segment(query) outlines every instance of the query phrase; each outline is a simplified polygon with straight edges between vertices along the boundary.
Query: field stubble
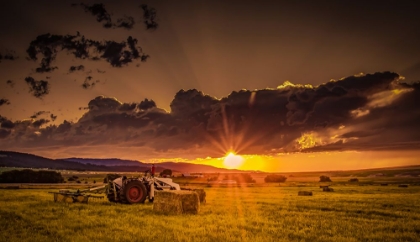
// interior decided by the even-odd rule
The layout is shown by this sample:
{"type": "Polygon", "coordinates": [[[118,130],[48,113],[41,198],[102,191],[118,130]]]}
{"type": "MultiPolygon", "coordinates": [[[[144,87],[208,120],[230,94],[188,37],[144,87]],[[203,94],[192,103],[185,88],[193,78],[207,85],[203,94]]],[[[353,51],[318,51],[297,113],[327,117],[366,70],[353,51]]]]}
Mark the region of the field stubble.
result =
{"type": "Polygon", "coordinates": [[[353,185],[336,187],[335,192],[326,193],[317,187],[290,187],[274,184],[270,186],[240,187],[214,187],[206,188],[207,196],[207,203],[201,206],[199,215],[190,215],[174,216],[154,213],[151,203],[131,205],[114,204],[104,200],[93,200],[86,204],[53,203],[52,194],[48,194],[49,189],[34,189],[0,190],[0,241],[420,241],[420,186],[411,186],[407,188],[353,185]],[[299,190],[312,190],[315,194],[310,197],[297,197],[299,190]]]}

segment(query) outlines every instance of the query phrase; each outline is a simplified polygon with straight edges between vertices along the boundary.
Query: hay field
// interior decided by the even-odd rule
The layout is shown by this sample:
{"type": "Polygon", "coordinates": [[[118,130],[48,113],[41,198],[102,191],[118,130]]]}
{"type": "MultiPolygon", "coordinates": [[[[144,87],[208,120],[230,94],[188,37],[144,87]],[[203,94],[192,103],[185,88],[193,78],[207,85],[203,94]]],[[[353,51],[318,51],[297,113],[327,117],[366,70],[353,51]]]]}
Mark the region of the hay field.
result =
{"type": "Polygon", "coordinates": [[[406,188],[400,188],[396,185],[384,186],[373,185],[369,186],[350,185],[334,186],[335,192],[326,193],[319,190],[319,183],[312,183],[312,186],[296,187],[280,186],[276,183],[269,186],[239,187],[206,187],[207,197],[207,204],[202,205],[198,215],[172,215],[156,214],[152,209],[152,204],[123,205],[110,203],[105,200],[93,200],[87,204],[76,204],[54,203],[52,195],[46,192],[57,190],[39,189],[22,189],[12,190],[0,189],[0,241],[420,241],[420,186],[410,186],[406,188]],[[299,190],[313,191],[313,196],[296,196],[299,190]]]}

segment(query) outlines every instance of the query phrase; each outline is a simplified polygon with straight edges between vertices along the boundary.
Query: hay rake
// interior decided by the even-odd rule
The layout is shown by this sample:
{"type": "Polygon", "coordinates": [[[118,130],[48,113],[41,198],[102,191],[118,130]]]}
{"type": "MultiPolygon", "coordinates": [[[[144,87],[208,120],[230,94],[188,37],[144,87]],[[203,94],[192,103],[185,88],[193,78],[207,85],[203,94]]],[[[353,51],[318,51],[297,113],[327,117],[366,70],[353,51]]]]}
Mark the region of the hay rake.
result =
{"type": "Polygon", "coordinates": [[[85,192],[94,191],[105,189],[105,186],[101,186],[96,188],[83,190],[82,191],[78,190],[74,192],[68,191],[70,190],[59,190],[59,192],[48,192],[53,194],[54,196],[54,202],[63,202],[74,203],[78,202],[87,204],[89,200],[89,198],[94,199],[101,199],[105,196],[100,196],[88,194],[85,192]]]}

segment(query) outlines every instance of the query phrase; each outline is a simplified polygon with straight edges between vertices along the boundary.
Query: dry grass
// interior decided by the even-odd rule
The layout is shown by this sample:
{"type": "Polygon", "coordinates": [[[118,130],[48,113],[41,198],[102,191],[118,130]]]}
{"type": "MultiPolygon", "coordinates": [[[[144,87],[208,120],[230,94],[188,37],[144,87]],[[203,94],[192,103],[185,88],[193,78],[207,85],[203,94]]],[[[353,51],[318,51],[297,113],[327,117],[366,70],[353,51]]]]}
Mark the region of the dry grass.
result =
{"type": "Polygon", "coordinates": [[[254,241],[401,241],[417,241],[420,236],[420,186],[412,186],[402,189],[396,185],[382,186],[360,186],[356,185],[334,186],[336,192],[330,193],[322,192],[318,183],[307,183],[307,189],[313,191],[313,196],[298,197],[297,193],[301,188],[275,184],[271,186],[205,188],[207,204],[200,207],[200,212],[196,215],[171,215],[155,214],[150,203],[143,204],[127,205],[110,203],[105,200],[93,200],[86,204],[53,203],[53,195],[46,192],[58,190],[36,189],[0,190],[0,241],[254,241]]]}

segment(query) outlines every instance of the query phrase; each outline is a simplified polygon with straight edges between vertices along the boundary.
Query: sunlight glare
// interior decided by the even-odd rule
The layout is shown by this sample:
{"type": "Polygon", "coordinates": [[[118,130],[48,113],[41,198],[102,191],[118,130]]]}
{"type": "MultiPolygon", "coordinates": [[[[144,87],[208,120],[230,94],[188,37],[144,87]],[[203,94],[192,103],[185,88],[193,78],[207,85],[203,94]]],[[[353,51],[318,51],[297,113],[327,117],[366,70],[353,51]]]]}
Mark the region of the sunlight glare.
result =
{"type": "Polygon", "coordinates": [[[224,166],[231,169],[240,167],[243,163],[244,162],[244,158],[242,156],[234,154],[233,152],[229,152],[224,159],[224,166]]]}

